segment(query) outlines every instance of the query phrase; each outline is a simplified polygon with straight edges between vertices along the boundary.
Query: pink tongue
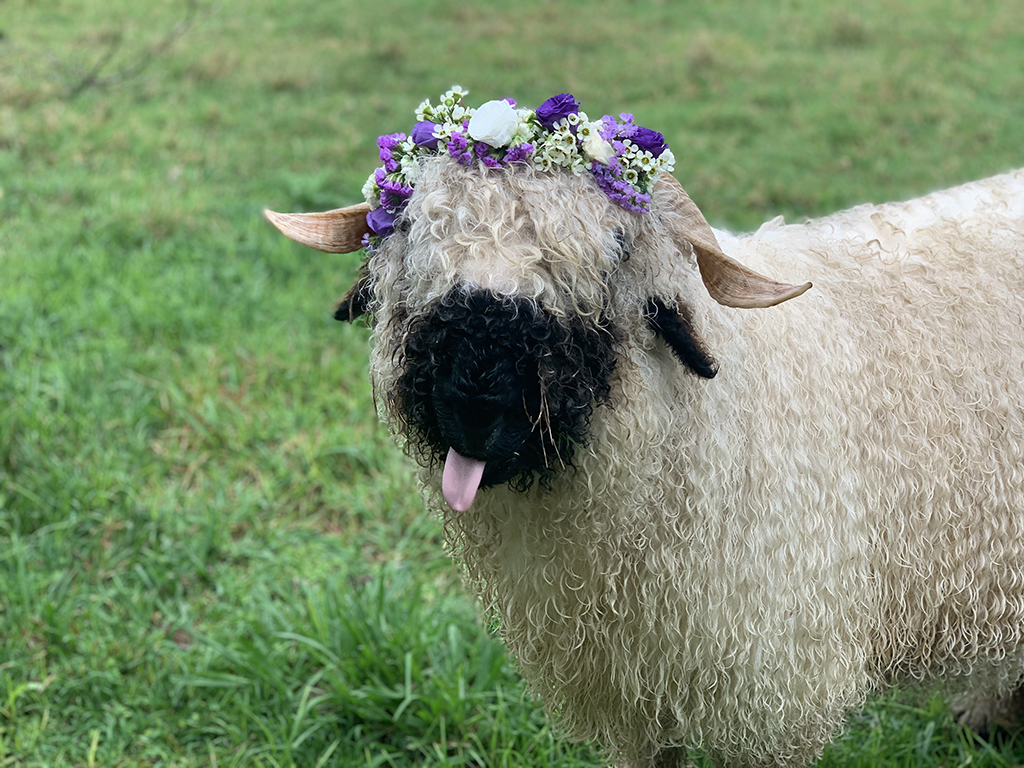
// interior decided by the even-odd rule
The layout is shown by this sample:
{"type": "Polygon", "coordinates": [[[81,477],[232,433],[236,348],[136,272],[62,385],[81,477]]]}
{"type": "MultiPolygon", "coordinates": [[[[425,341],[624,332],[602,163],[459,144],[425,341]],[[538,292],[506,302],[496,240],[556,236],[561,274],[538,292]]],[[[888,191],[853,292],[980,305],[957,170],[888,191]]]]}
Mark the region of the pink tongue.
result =
{"type": "Polygon", "coordinates": [[[466,512],[472,504],[483,474],[485,466],[485,462],[472,459],[462,456],[453,449],[450,449],[445,461],[442,479],[442,489],[444,497],[451,508],[458,512],[466,512]]]}

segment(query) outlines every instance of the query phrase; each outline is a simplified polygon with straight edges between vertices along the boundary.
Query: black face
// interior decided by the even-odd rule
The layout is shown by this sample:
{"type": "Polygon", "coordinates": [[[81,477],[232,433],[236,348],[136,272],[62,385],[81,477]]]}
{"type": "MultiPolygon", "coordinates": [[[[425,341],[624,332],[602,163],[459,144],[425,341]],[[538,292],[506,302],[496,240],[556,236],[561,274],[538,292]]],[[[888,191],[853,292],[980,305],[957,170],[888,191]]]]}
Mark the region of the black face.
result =
{"type": "Polygon", "coordinates": [[[397,404],[412,448],[430,462],[441,462],[450,448],[469,458],[487,461],[481,487],[507,483],[519,490],[527,490],[537,477],[546,486],[558,471],[571,466],[575,447],[586,443],[593,406],[607,402],[616,358],[615,339],[611,331],[578,321],[557,320],[525,300],[502,300],[486,292],[452,292],[415,322],[399,363],[401,373],[397,404]]]}

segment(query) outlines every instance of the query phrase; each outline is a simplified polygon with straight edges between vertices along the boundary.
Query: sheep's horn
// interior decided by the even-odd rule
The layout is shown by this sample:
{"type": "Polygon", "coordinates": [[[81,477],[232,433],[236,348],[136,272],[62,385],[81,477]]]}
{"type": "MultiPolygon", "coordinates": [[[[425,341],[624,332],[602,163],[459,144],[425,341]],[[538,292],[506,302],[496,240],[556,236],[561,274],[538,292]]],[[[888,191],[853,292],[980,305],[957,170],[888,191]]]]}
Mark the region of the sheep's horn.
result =
{"type": "Polygon", "coordinates": [[[330,253],[349,253],[361,249],[363,236],[370,231],[366,221],[370,208],[368,204],[363,203],[352,206],[318,213],[278,213],[265,208],[264,215],[285,236],[302,244],[318,250],[330,253]]]}
{"type": "Polygon", "coordinates": [[[701,212],[676,179],[667,173],[660,177],[674,193],[673,208],[682,221],[671,224],[678,235],[692,246],[703,281],[711,297],[725,306],[743,308],[757,308],[773,306],[801,295],[813,285],[809,282],[799,285],[792,285],[776,282],[751,270],[728,256],[721,250],[713,231],[701,212]]]}

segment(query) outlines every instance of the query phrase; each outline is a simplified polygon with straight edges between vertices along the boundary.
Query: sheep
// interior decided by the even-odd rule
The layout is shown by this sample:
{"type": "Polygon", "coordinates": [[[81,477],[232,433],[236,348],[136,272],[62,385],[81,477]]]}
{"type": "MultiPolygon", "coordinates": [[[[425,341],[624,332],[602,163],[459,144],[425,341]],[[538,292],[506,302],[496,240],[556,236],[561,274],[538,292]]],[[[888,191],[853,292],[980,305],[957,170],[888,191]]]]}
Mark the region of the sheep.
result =
{"type": "MultiPolygon", "coordinates": [[[[494,167],[440,153],[419,164],[417,184],[387,236],[375,242],[336,316],[347,321],[366,314],[373,328],[370,375],[381,415],[417,463],[427,505],[443,517],[446,540],[471,590],[499,620],[502,636],[525,678],[570,735],[602,744],[620,767],[676,766],[696,746],[719,765],[799,766],[816,757],[870,692],[909,681],[941,680],[965,702],[966,718],[979,727],[1012,700],[1024,674],[1024,169],[902,203],[862,206],[794,226],[775,219],[745,237],[713,230],[675,178],[664,172],[653,181],[646,213],[615,204],[594,176],[518,162],[494,167]],[[782,274],[796,282],[776,282],[762,274],[782,274]]],[[[285,235],[322,251],[351,253],[374,236],[362,203],[322,214],[266,214],[285,235]]]]}

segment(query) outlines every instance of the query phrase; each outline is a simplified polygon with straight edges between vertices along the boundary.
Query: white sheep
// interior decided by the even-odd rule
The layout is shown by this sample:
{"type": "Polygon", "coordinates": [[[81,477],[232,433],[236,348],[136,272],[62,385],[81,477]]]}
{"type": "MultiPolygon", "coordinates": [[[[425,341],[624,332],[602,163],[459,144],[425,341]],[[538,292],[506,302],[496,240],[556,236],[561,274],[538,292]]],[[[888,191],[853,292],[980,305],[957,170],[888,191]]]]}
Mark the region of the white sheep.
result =
{"type": "MultiPolygon", "coordinates": [[[[442,154],[422,162],[415,190],[338,310],[344,320],[370,313],[375,334],[370,370],[381,412],[419,463],[428,504],[443,514],[447,539],[474,593],[500,618],[501,634],[529,682],[572,735],[597,740],[624,766],[677,766],[687,747],[700,745],[719,765],[797,766],[818,755],[870,690],[909,680],[941,678],[980,716],[1011,696],[1024,672],[1024,169],[896,205],[861,206],[818,220],[787,226],[779,218],[744,237],[714,233],[672,176],[657,177],[648,214],[615,205],[589,174],[539,170],[526,163],[468,166],[442,154]],[[752,270],[813,281],[814,287],[773,283],[752,270]]],[[[324,251],[356,251],[366,232],[367,205],[321,214],[267,214],[286,235],[324,251]]]]}

